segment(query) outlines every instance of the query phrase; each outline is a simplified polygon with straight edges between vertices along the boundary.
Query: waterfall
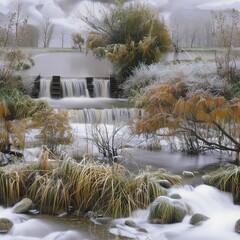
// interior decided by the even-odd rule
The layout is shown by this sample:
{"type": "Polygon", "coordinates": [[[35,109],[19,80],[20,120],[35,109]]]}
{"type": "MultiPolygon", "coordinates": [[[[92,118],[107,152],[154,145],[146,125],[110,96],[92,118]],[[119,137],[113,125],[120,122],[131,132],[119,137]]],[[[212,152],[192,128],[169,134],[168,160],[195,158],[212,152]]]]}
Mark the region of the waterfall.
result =
{"type": "Polygon", "coordinates": [[[50,88],[51,80],[49,79],[41,79],[40,82],[40,88],[39,97],[42,98],[42,97],[51,98],[50,88]]]}
{"type": "Polygon", "coordinates": [[[109,98],[110,96],[110,80],[104,79],[93,79],[94,93],[94,97],[102,97],[109,98]]]}
{"type": "Polygon", "coordinates": [[[139,113],[138,113],[140,110],[133,108],[127,109],[129,108],[123,108],[103,109],[94,109],[92,108],[88,109],[84,108],[86,109],[78,109],[80,110],[70,109],[69,111],[69,115],[72,122],[73,123],[102,123],[111,124],[117,122],[119,123],[128,121],[132,118],[137,114],[139,115],[139,113]]]}
{"type": "Polygon", "coordinates": [[[87,88],[86,79],[61,79],[61,83],[63,92],[63,97],[80,97],[84,96],[85,97],[89,97],[89,93],[87,88]]]}
{"type": "MultiPolygon", "coordinates": [[[[62,91],[63,95],[63,98],[70,97],[89,97],[89,93],[87,85],[87,82],[85,78],[79,79],[69,79],[65,78],[60,80],[61,82],[62,91]]],[[[93,97],[98,98],[100,97],[105,98],[110,98],[110,80],[108,79],[95,79],[97,78],[93,79],[93,97]]],[[[50,92],[51,79],[44,79],[44,78],[40,80],[40,90],[39,97],[44,97],[51,98],[51,90],[50,92]]]]}

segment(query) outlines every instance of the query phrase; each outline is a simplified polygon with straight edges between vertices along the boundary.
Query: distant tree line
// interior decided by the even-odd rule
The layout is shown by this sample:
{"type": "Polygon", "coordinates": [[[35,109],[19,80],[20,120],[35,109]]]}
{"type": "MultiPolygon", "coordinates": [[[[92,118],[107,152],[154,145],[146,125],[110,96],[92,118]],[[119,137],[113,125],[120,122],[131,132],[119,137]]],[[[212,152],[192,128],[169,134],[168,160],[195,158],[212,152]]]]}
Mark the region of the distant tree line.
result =
{"type": "Polygon", "coordinates": [[[0,47],[4,48],[7,47],[38,47],[40,46],[45,48],[49,47],[50,43],[54,36],[54,30],[55,26],[48,17],[44,19],[37,26],[29,23],[29,18],[24,14],[23,1],[17,1],[13,11],[8,14],[6,22],[4,25],[0,25],[0,47]]]}

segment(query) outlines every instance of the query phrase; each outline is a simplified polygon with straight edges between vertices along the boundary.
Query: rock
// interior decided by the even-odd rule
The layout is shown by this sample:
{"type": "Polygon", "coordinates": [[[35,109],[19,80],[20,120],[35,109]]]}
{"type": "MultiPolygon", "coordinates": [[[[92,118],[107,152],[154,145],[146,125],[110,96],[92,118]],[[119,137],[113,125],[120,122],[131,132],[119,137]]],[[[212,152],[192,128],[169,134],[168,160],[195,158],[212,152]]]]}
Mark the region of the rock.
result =
{"type": "Polygon", "coordinates": [[[210,218],[202,214],[197,213],[193,215],[190,220],[190,224],[193,225],[199,225],[200,223],[209,219],[210,218]]]}
{"type": "Polygon", "coordinates": [[[113,219],[114,218],[108,217],[98,217],[95,219],[98,223],[105,224],[106,224],[110,223],[113,219]]]}
{"type": "Polygon", "coordinates": [[[185,204],[179,200],[172,199],[168,197],[162,196],[158,198],[150,205],[150,210],[149,219],[151,223],[165,224],[181,222],[188,212],[187,208],[185,204]]]}
{"type": "Polygon", "coordinates": [[[140,232],[144,233],[148,233],[148,231],[144,228],[138,228],[137,230],[140,232]]]}
{"type": "Polygon", "coordinates": [[[189,171],[183,171],[182,175],[186,177],[194,177],[195,176],[193,172],[189,171]]]}
{"type": "Polygon", "coordinates": [[[235,232],[240,234],[240,219],[238,219],[235,225],[235,232]]]}
{"type": "Polygon", "coordinates": [[[137,228],[138,227],[136,223],[132,220],[127,220],[125,221],[125,225],[126,225],[133,228],[137,228]]]}
{"type": "Polygon", "coordinates": [[[28,212],[26,211],[30,210],[32,204],[32,200],[28,198],[25,198],[23,199],[19,202],[15,204],[12,208],[12,212],[14,213],[18,213],[17,214],[28,212]]]}
{"type": "Polygon", "coordinates": [[[202,178],[203,183],[207,185],[210,185],[211,177],[210,175],[203,175],[202,178]]]}
{"type": "Polygon", "coordinates": [[[173,218],[173,222],[181,222],[186,215],[187,215],[188,211],[188,210],[185,204],[179,200],[174,200],[173,199],[172,204],[174,207],[173,218]]]}
{"type": "Polygon", "coordinates": [[[10,219],[6,218],[0,218],[0,233],[6,233],[13,227],[13,223],[10,219]]]}
{"type": "Polygon", "coordinates": [[[171,184],[168,180],[162,179],[164,180],[159,180],[160,187],[161,185],[162,187],[167,189],[171,188],[171,184]]]}
{"type": "Polygon", "coordinates": [[[173,199],[181,199],[182,198],[180,194],[176,193],[174,193],[169,196],[169,197],[173,199]]]}
{"type": "Polygon", "coordinates": [[[69,206],[66,212],[60,214],[56,217],[62,218],[60,217],[66,217],[73,214],[75,211],[74,207],[73,206],[69,206]]]}

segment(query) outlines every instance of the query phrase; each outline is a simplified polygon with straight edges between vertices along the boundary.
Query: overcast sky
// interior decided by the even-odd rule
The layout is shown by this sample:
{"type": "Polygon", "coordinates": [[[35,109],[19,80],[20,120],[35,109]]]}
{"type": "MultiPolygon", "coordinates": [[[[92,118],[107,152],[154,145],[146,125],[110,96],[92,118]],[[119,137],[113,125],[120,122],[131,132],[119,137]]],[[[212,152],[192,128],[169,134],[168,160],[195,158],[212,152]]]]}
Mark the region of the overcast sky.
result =
{"type": "MultiPolygon", "coordinates": [[[[67,31],[71,32],[75,31],[79,31],[83,26],[79,24],[80,20],[76,18],[77,15],[82,14],[86,14],[86,9],[88,8],[93,9],[96,15],[101,8],[100,1],[96,0],[21,0],[24,4],[24,10],[26,15],[29,16],[29,22],[36,25],[42,20],[48,16],[59,28],[63,27],[67,31]]],[[[178,11],[178,13],[182,9],[190,9],[194,10],[199,9],[203,10],[231,8],[235,8],[240,10],[240,0],[134,0],[137,2],[147,3],[154,6],[159,7],[166,13],[168,13],[168,17],[172,12],[178,11]]],[[[19,0],[0,0],[0,24],[4,24],[4,15],[7,15],[12,10],[14,5],[19,0]]],[[[101,2],[114,2],[112,1],[102,0],[101,2]]]]}

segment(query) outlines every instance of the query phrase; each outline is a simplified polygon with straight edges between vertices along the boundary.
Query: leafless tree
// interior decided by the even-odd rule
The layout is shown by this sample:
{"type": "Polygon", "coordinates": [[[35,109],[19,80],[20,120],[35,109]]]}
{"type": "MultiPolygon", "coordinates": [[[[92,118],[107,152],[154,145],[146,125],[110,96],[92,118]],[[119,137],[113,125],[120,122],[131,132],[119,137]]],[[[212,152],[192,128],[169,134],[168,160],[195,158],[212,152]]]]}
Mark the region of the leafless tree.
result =
{"type": "Polygon", "coordinates": [[[49,47],[51,41],[54,37],[54,31],[55,25],[51,22],[49,18],[47,18],[41,23],[40,28],[40,40],[42,44],[43,47],[45,48],[49,47]]]}
{"type": "Polygon", "coordinates": [[[235,64],[234,48],[239,45],[240,41],[239,39],[240,25],[240,15],[239,11],[233,9],[228,11],[222,12],[212,12],[213,22],[213,38],[215,39],[216,47],[221,47],[226,51],[222,54],[216,56],[216,61],[219,74],[226,79],[226,84],[230,82],[231,76],[231,72],[234,67],[233,65],[235,64]]]}
{"type": "Polygon", "coordinates": [[[27,26],[26,24],[25,30],[26,34],[22,37],[22,41],[19,44],[19,46],[24,47],[38,47],[39,37],[39,31],[37,27],[37,26],[32,25],[28,24],[27,26]]]}
{"type": "Polygon", "coordinates": [[[10,13],[8,17],[8,20],[5,26],[1,28],[1,35],[2,35],[1,39],[2,47],[5,48],[6,46],[10,46],[14,49],[19,46],[20,43],[25,35],[26,26],[28,21],[28,17],[24,16],[23,2],[19,0],[18,0],[13,7],[13,9],[10,13]]]}
{"type": "Polygon", "coordinates": [[[61,47],[64,48],[65,32],[66,31],[61,31],[60,35],[61,43],[61,47]]]}
{"type": "Polygon", "coordinates": [[[15,6],[15,19],[14,23],[15,27],[14,40],[14,45],[17,47],[20,41],[22,36],[23,36],[25,28],[22,26],[26,26],[28,19],[28,18],[23,16],[23,2],[19,0],[17,2],[15,6]]]}
{"type": "Polygon", "coordinates": [[[193,48],[193,46],[196,40],[199,28],[198,30],[198,28],[196,29],[192,32],[191,38],[191,42],[190,47],[193,48]]]}
{"type": "Polygon", "coordinates": [[[180,49],[181,49],[181,45],[180,45],[183,39],[183,34],[182,36],[180,25],[176,19],[175,19],[173,28],[172,29],[172,35],[171,33],[172,42],[174,49],[175,53],[179,53],[180,49]]]}
{"type": "Polygon", "coordinates": [[[2,29],[3,33],[2,42],[2,47],[5,48],[8,44],[10,40],[14,24],[15,14],[16,13],[10,13],[12,14],[8,17],[8,21],[4,28],[2,29]]]}

